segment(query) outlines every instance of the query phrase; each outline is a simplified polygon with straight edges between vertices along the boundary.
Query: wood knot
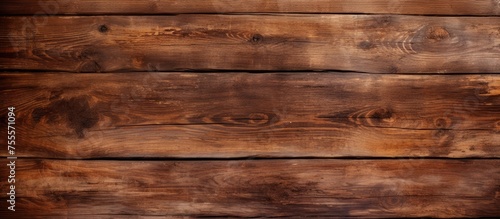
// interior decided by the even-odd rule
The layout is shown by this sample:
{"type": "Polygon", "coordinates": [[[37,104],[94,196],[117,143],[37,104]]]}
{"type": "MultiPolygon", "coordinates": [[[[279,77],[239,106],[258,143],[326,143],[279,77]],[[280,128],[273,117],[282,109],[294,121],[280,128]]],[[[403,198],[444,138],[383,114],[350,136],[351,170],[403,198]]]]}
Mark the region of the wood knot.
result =
{"type": "Polygon", "coordinates": [[[449,128],[451,125],[451,120],[448,118],[438,118],[434,120],[434,124],[436,128],[441,129],[449,128]]]}
{"type": "Polygon", "coordinates": [[[366,118],[369,125],[372,126],[377,126],[386,123],[392,123],[396,120],[393,117],[393,112],[391,109],[387,108],[378,108],[380,109],[375,109],[370,111],[366,114],[366,118]]]}
{"type": "Polygon", "coordinates": [[[363,50],[368,50],[372,49],[376,47],[371,41],[363,41],[358,44],[358,48],[362,49],[363,50]]]}
{"type": "Polygon", "coordinates": [[[380,122],[391,122],[393,121],[392,116],[393,118],[393,113],[391,109],[383,108],[381,108],[376,110],[370,113],[372,114],[368,117],[378,120],[380,122]]]}
{"type": "Polygon", "coordinates": [[[383,119],[390,119],[392,116],[392,111],[389,109],[382,108],[384,109],[379,109],[377,110],[372,114],[372,118],[383,119]]]}
{"type": "Polygon", "coordinates": [[[264,124],[268,122],[269,122],[269,116],[271,115],[260,113],[251,113],[248,117],[248,123],[251,124],[264,124]]]}
{"type": "Polygon", "coordinates": [[[251,43],[254,44],[258,44],[262,42],[263,40],[263,36],[259,34],[254,34],[250,40],[251,43]]]}
{"type": "Polygon", "coordinates": [[[222,124],[226,126],[245,126],[249,127],[268,126],[272,125],[280,120],[279,116],[273,113],[261,113],[239,114],[233,114],[224,113],[215,115],[207,120],[206,118],[193,118],[192,121],[200,122],[200,120],[204,122],[213,122],[222,124]]]}
{"type": "Polygon", "coordinates": [[[96,61],[92,60],[89,60],[84,62],[78,67],[77,72],[86,73],[92,73],[101,72],[101,67],[96,61]]]}
{"type": "Polygon", "coordinates": [[[403,207],[404,206],[406,201],[407,201],[405,196],[399,191],[390,189],[382,189],[382,191],[378,192],[379,198],[379,205],[383,208],[387,210],[391,210],[403,207]]]}
{"type": "Polygon", "coordinates": [[[105,25],[100,25],[98,29],[100,31],[98,32],[105,33],[109,31],[109,30],[107,26],[105,25]]]}
{"type": "Polygon", "coordinates": [[[449,38],[450,38],[450,33],[443,27],[430,27],[427,33],[427,38],[432,40],[439,41],[449,38]]]}

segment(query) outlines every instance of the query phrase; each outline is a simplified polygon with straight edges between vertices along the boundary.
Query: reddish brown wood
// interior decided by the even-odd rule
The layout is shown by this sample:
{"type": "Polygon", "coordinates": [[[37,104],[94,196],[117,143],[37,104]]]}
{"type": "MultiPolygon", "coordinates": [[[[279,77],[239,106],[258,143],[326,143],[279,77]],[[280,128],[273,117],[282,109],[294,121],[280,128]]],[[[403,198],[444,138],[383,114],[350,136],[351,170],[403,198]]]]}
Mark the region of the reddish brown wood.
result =
{"type": "Polygon", "coordinates": [[[424,14],[433,15],[437,14],[444,15],[500,15],[500,3],[496,0],[421,0],[417,1],[385,0],[316,0],[312,1],[304,0],[182,0],[143,0],[139,1],[133,0],[53,0],[49,1],[27,0],[3,0],[0,9],[0,14],[45,14],[49,15],[60,14],[82,14],[86,15],[119,14],[136,14],[195,13],[357,13],[380,14],[424,14]]]}
{"type": "MultiPolygon", "coordinates": [[[[250,156],[269,157],[300,157],[304,156],[333,157],[359,156],[370,157],[500,157],[500,115],[500,78],[496,75],[398,75],[329,73],[283,73],[261,74],[228,73],[139,73],[95,74],[53,74],[41,73],[0,75],[0,96],[10,97],[0,101],[3,117],[8,106],[15,106],[18,120],[17,133],[21,156],[61,158],[132,157],[191,157],[229,158],[250,156]]],[[[0,138],[0,144],[6,145],[6,138],[0,138]]],[[[0,154],[5,156],[8,151],[0,149],[0,154]]],[[[6,118],[0,119],[3,126],[6,118]]]]}
{"type": "Polygon", "coordinates": [[[148,218],[237,217],[344,218],[499,217],[500,210],[500,74],[500,0],[494,0],[243,0],[2,0],[0,6],[0,45],[0,92],[0,153],[5,163],[0,162],[0,218],[148,218]],[[16,213],[7,210],[8,175],[10,170],[6,156],[16,156],[16,213]],[[16,154],[9,155],[7,149],[7,109],[16,106],[16,154]]]}
{"type": "MultiPolygon", "coordinates": [[[[113,215],[158,216],[200,216],[263,217],[293,216],[382,217],[492,217],[500,214],[499,184],[500,178],[499,160],[358,160],[260,160],[226,161],[73,161],[51,160],[17,160],[17,172],[18,212],[9,215],[2,201],[1,215],[21,218],[64,216],[72,218],[113,217],[113,215]]],[[[1,174],[6,175],[6,167],[1,165],[1,174]]],[[[0,187],[6,188],[6,180],[1,180],[0,187]]]]}
{"type": "Polygon", "coordinates": [[[139,71],[217,70],[336,70],[378,73],[500,73],[500,17],[446,17],[358,15],[179,15],[175,16],[102,16],[80,17],[51,17],[40,19],[29,17],[1,17],[0,22],[6,27],[0,30],[0,60],[0,70],[49,70],[80,72],[139,71]]]}

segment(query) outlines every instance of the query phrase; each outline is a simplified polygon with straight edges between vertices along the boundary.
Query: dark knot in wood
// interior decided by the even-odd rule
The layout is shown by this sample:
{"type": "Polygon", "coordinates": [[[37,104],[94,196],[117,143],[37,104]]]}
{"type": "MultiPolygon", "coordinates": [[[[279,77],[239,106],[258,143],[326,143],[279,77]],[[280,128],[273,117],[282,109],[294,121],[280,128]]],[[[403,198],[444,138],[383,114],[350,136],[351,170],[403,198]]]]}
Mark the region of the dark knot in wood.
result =
{"type": "Polygon", "coordinates": [[[100,31],[98,32],[104,33],[108,32],[109,29],[108,28],[106,25],[100,25],[98,29],[100,31]]]}
{"type": "Polygon", "coordinates": [[[254,34],[251,39],[251,43],[256,44],[261,43],[263,40],[263,36],[259,34],[254,34]]]}

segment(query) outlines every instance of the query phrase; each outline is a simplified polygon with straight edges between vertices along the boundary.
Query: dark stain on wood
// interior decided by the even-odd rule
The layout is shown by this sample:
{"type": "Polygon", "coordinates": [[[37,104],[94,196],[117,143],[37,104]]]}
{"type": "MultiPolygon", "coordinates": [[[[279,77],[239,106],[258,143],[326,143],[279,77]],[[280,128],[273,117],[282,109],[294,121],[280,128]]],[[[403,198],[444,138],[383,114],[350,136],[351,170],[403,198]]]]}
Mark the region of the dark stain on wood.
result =
{"type": "Polygon", "coordinates": [[[94,109],[89,106],[89,97],[85,96],[79,97],[74,97],[70,99],[63,99],[54,101],[46,107],[41,107],[35,108],[31,114],[34,122],[36,123],[40,122],[41,119],[45,119],[49,124],[55,124],[65,121],[68,127],[73,129],[79,138],[84,138],[84,130],[91,128],[96,125],[99,120],[98,114],[94,109]]]}
{"type": "Polygon", "coordinates": [[[376,47],[377,46],[370,41],[363,41],[359,43],[358,46],[359,48],[364,50],[368,50],[372,49],[376,47]]]}
{"type": "Polygon", "coordinates": [[[374,110],[372,115],[369,115],[369,118],[374,118],[378,120],[378,121],[382,121],[391,119],[391,118],[393,114],[392,109],[388,108],[381,108],[381,109],[374,110]]]}

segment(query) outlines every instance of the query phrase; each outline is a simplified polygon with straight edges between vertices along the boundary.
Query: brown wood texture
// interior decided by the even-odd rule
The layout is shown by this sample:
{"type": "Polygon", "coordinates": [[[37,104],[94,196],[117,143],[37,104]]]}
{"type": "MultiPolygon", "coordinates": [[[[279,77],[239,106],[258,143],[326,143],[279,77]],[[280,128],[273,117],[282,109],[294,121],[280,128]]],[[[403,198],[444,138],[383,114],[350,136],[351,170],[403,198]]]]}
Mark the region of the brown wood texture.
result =
{"type": "Polygon", "coordinates": [[[0,146],[0,204],[0,219],[73,218],[259,218],[263,217],[310,218],[497,218],[500,214],[500,0],[92,0],[2,0],[0,4],[0,146]],[[8,133],[8,107],[15,107],[15,132],[8,133]],[[12,188],[15,184],[15,212],[9,210],[12,188]],[[9,154],[7,146],[14,144],[15,139],[15,154],[9,154]]]}
{"type": "Polygon", "coordinates": [[[444,15],[500,15],[500,2],[496,0],[54,0],[50,1],[28,0],[3,0],[0,6],[0,14],[36,14],[40,15],[71,14],[97,15],[104,14],[154,14],[203,13],[357,13],[380,14],[422,14],[433,15],[437,14],[444,15]]]}
{"type": "Polygon", "coordinates": [[[208,70],[241,70],[245,71],[276,70],[332,70],[374,73],[500,73],[500,17],[447,17],[391,15],[188,15],[171,16],[102,16],[80,17],[66,16],[32,17],[26,16],[0,17],[0,21],[5,27],[0,30],[0,70],[20,70],[86,72],[208,70]]]}
{"type": "MultiPolygon", "coordinates": [[[[17,168],[19,173],[17,178],[19,214],[10,214],[5,208],[0,209],[1,214],[14,215],[18,218],[29,218],[63,216],[90,218],[120,215],[171,216],[266,217],[307,216],[374,217],[463,217],[496,216],[500,214],[500,179],[499,160],[429,160],[425,159],[405,160],[319,160],[253,160],[231,161],[85,161],[41,160],[18,160],[17,168]]],[[[3,179],[0,184],[3,188],[7,184],[3,179]]],[[[7,171],[0,172],[5,175],[7,171]]]]}
{"type": "MultiPolygon", "coordinates": [[[[17,107],[18,121],[16,127],[19,145],[23,148],[20,156],[62,158],[143,157],[225,158],[246,157],[347,157],[351,156],[386,157],[500,157],[500,75],[432,75],[350,74],[330,72],[326,73],[273,73],[259,74],[237,73],[149,73],[70,74],[60,73],[0,74],[0,95],[11,99],[0,101],[0,109],[4,110],[11,105],[17,107]]],[[[0,144],[7,144],[6,138],[0,138],[0,144]]],[[[0,154],[6,157],[7,151],[1,150],[0,154]]],[[[2,116],[2,126],[8,120],[2,116]]]]}

